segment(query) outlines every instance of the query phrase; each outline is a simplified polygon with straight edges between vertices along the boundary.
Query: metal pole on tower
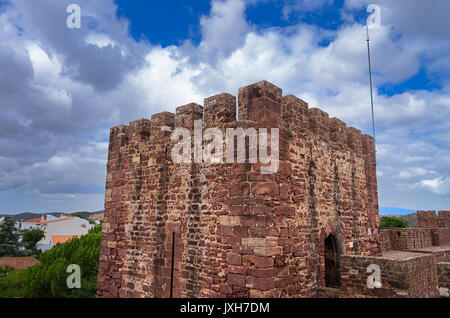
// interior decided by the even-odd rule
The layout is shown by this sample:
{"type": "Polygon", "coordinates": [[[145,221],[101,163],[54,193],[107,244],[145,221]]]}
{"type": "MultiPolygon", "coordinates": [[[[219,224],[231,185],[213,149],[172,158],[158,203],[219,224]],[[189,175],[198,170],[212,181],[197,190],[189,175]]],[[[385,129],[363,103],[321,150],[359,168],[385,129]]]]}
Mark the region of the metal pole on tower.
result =
{"type": "Polygon", "coordinates": [[[371,59],[370,50],[370,45],[369,30],[368,25],[366,22],[367,40],[368,58],[369,68],[370,88],[371,102],[372,122],[372,123],[374,143],[376,142],[375,120],[374,113],[374,109],[373,90],[372,71],[371,59]]]}

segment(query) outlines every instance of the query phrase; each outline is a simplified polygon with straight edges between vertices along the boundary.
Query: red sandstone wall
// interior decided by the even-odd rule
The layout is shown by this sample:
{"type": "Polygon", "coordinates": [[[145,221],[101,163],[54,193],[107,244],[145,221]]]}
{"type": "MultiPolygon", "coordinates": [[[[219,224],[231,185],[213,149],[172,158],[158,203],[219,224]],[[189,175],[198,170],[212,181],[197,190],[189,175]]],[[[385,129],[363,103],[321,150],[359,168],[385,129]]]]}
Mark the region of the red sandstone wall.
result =
{"type": "Polygon", "coordinates": [[[407,257],[402,256],[387,258],[376,257],[354,256],[346,255],[342,257],[342,292],[341,297],[362,297],[399,298],[434,297],[438,296],[437,284],[436,263],[433,255],[419,254],[415,253],[407,257]],[[367,279],[371,273],[367,273],[367,267],[372,264],[380,265],[381,281],[381,288],[368,289],[367,285],[367,279]]]}
{"type": "Polygon", "coordinates": [[[435,246],[443,246],[450,243],[450,228],[445,228],[429,229],[425,228],[413,229],[407,229],[398,228],[394,229],[385,229],[381,230],[380,243],[382,251],[395,250],[405,250],[403,251],[414,249],[435,246]]]}
{"type": "Polygon", "coordinates": [[[381,230],[385,239],[389,239],[390,242],[385,245],[389,246],[391,250],[409,250],[413,249],[433,246],[433,238],[431,229],[403,229],[399,228],[397,229],[387,229],[381,230]]]}
{"type": "Polygon", "coordinates": [[[381,230],[380,231],[380,244],[382,252],[392,250],[391,240],[390,233],[391,231],[388,229],[383,229],[381,230]]]}
{"type": "Polygon", "coordinates": [[[324,240],[331,232],[338,237],[340,253],[363,255],[376,255],[380,253],[375,156],[373,139],[316,109],[309,109],[306,103],[292,96],[282,97],[282,90],[266,81],[239,89],[239,121],[235,120],[236,98],[228,94],[222,94],[205,99],[205,107],[193,104],[177,108],[176,114],[164,113],[153,115],[151,120],[143,119],[111,129],[105,202],[105,215],[99,268],[98,297],[292,297],[297,296],[314,297],[318,287],[324,286],[324,240]],[[278,173],[271,175],[261,175],[260,164],[174,164],[170,157],[173,142],[169,133],[161,131],[161,126],[193,128],[193,121],[204,117],[204,128],[217,127],[223,131],[228,127],[280,128],[280,163],[278,173]],[[173,278],[171,282],[172,250],[174,250],[173,278]]]}
{"type": "Polygon", "coordinates": [[[439,212],[437,216],[435,211],[418,211],[417,213],[418,225],[419,228],[434,228],[432,229],[441,228],[450,228],[450,211],[439,211],[439,212]]]}
{"type": "Polygon", "coordinates": [[[436,229],[433,229],[431,230],[432,234],[433,246],[441,246],[450,244],[450,228],[440,228],[436,229]]]}
{"type": "Polygon", "coordinates": [[[440,296],[444,298],[450,298],[450,262],[442,262],[437,264],[438,280],[438,285],[440,296]]]}

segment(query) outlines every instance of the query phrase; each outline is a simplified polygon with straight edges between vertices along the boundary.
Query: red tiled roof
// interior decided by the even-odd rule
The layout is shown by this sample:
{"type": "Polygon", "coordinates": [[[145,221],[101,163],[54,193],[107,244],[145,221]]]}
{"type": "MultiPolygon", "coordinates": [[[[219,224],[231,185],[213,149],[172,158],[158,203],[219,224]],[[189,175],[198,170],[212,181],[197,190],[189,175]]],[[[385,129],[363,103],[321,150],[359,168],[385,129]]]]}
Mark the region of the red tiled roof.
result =
{"type": "Polygon", "coordinates": [[[23,222],[25,223],[39,223],[41,222],[41,218],[33,218],[35,219],[30,219],[23,222]]]}
{"type": "Polygon", "coordinates": [[[12,267],[16,269],[25,269],[39,263],[39,260],[36,259],[32,257],[1,257],[0,260],[0,266],[5,266],[7,265],[12,267]]]}
{"type": "Polygon", "coordinates": [[[69,220],[73,218],[76,218],[74,217],[66,217],[64,218],[63,218],[55,220],[41,222],[41,224],[46,224],[62,221],[69,220]]]}
{"type": "Polygon", "coordinates": [[[68,216],[70,217],[67,217],[59,219],[47,221],[41,221],[41,218],[37,218],[28,220],[23,223],[34,223],[38,224],[43,225],[56,222],[62,221],[69,220],[76,217],[68,216]]]}
{"type": "Polygon", "coordinates": [[[75,237],[78,238],[81,236],[79,235],[54,235],[56,236],[52,236],[51,239],[52,242],[55,246],[58,243],[64,243],[69,240],[75,237]]]}

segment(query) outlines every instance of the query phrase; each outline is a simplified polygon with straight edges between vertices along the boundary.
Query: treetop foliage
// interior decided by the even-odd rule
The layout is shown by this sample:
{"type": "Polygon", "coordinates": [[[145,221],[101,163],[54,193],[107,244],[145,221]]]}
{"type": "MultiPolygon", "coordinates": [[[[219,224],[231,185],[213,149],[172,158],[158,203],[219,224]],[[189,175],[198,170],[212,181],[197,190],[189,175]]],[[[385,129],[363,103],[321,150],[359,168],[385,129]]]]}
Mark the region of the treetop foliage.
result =
{"type": "Polygon", "coordinates": [[[382,216],[380,219],[380,227],[381,229],[396,228],[408,228],[408,227],[407,223],[403,220],[397,217],[382,216]]]}
{"type": "Polygon", "coordinates": [[[97,278],[99,257],[101,236],[101,224],[92,228],[87,235],[78,238],[74,238],[62,244],[58,244],[53,248],[41,254],[40,259],[40,263],[25,270],[16,270],[9,272],[7,276],[0,279],[0,297],[56,298],[80,298],[95,297],[97,286],[97,278]],[[66,283],[67,277],[71,274],[66,271],[69,264],[75,264],[79,266],[81,270],[81,289],[69,289],[66,283]]]}

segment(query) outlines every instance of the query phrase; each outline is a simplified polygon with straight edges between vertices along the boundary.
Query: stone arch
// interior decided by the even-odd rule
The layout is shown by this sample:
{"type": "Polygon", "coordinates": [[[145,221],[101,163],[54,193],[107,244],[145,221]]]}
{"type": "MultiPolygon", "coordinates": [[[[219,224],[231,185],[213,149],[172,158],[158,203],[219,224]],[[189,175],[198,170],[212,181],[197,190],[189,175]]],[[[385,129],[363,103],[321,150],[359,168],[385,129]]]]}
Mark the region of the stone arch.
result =
{"type": "Polygon", "coordinates": [[[340,252],[339,243],[336,234],[330,234],[325,238],[324,243],[324,275],[325,287],[340,287],[340,252]]]}
{"type": "Polygon", "coordinates": [[[326,224],[322,229],[320,236],[320,256],[321,260],[320,273],[320,286],[325,287],[340,287],[340,256],[345,253],[345,247],[343,243],[343,239],[342,234],[336,227],[334,220],[329,219],[326,224]]]}

